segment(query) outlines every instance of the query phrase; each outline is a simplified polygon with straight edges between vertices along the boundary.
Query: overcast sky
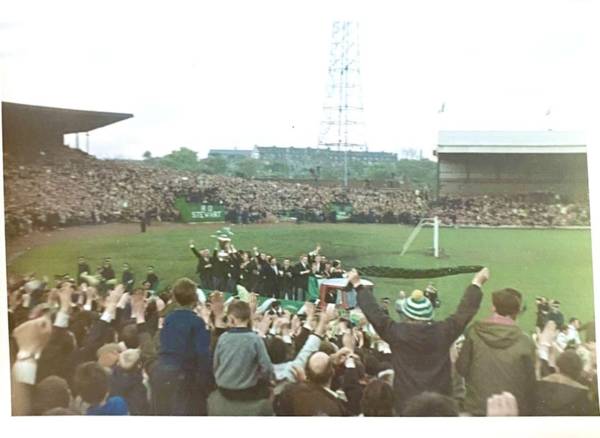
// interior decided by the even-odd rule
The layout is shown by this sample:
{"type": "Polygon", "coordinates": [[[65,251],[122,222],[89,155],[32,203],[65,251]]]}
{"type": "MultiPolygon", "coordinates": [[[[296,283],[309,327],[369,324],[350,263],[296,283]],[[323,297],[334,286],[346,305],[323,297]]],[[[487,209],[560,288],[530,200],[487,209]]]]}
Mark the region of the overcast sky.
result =
{"type": "Polygon", "coordinates": [[[592,33],[598,25],[593,0],[535,1],[471,1],[357,2],[264,1],[162,2],[86,1],[70,2],[54,0],[50,2],[15,1],[3,5],[0,20],[0,92],[6,101],[81,109],[134,113],[134,118],[90,133],[91,152],[98,156],[139,158],[146,149],[159,156],[184,145],[205,156],[210,148],[250,148],[254,145],[316,146],[326,86],[331,27],[334,20],[355,20],[360,22],[361,65],[368,149],[394,151],[411,147],[432,151],[438,129],[582,129],[582,121],[595,105],[589,89],[599,76],[595,65],[599,50],[592,33]],[[446,113],[437,114],[442,102],[446,102],[446,113]]]}

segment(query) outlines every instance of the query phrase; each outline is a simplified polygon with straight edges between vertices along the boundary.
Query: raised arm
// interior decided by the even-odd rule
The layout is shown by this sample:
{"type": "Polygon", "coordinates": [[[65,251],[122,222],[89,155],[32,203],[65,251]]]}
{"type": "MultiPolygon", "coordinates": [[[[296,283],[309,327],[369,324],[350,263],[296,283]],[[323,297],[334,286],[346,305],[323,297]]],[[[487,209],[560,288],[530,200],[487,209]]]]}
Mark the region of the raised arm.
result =
{"type": "Polygon", "coordinates": [[[471,283],[466,289],[460,302],[455,312],[442,322],[447,325],[447,332],[449,336],[448,342],[451,343],[462,333],[467,325],[479,310],[483,294],[481,288],[489,278],[490,274],[488,267],[483,269],[476,273],[471,283]]]}
{"type": "Polygon", "coordinates": [[[47,345],[51,335],[52,325],[49,315],[45,315],[40,317],[26,322],[18,326],[12,333],[18,347],[18,352],[16,360],[12,368],[11,378],[12,388],[12,415],[31,415],[31,395],[33,387],[36,381],[36,377],[38,365],[38,360],[43,350],[47,345]]]}
{"type": "Polygon", "coordinates": [[[365,287],[360,284],[360,278],[356,270],[349,271],[348,280],[357,292],[357,301],[358,305],[379,336],[388,343],[393,343],[399,335],[400,324],[392,320],[382,309],[376,301],[371,287],[365,287]]]}
{"type": "Polygon", "coordinates": [[[308,335],[308,338],[297,355],[294,360],[288,363],[286,378],[290,381],[294,382],[296,379],[293,372],[293,368],[304,369],[310,355],[319,350],[321,342],[326,332],[328,323],[337,317],[337,312],[334,308],[330,308],[322,313],[317,326],[314,332],[308,335]]]}
{"type": "Polygon", "coordinates": [[[189,242],[189,246],[193,254],[199,259],[202,257],[195,247],[195,245],[193,240],[190,240],[189,242]]]}
{"type": "Polygon", "coordinates": [[[117,285],[114,289],[110,291],[105,301],[105,308],[100,318],[93,323],[81,347],[77,353],[77,362],[92,361],[96,360],[96,351],[106,342],[107,336],[110,331],[112,321],[115,319],[117,306],[124,292],[124,285],[117,285]]]}

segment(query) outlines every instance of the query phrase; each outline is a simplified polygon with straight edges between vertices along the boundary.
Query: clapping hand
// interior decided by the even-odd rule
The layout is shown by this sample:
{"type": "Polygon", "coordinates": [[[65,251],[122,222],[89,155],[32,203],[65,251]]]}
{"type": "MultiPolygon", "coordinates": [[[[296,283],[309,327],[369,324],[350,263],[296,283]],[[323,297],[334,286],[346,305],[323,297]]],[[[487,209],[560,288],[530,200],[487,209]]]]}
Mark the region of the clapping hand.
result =
{"type": "Polygon", "coordinates": [[[57,293],[60,305],[60,310],[64,312],[68,312],[71,310],[72,296],[73,292],[74,292],[72,283],[65,282],[57,293]]]}
{"type": "Polygon", "coordinates": [[[338,317],[338,311],[335,306],[336,305],[328,305],[325,310],[326,311],[322,313],[321,318],[324,319],[326,323],[328,323],[334,320],[338,317]]]}
{"type": "Polygon", "coordinates": [[[89,286],[91,287],[86,286],[84,291],[86,298],[86,303],[90,305],[90,307],[92,302],[97,296],[97,291],[95,287],[89,286]]]}
{"type": "Polygon", "coordinates": [[[306,381],[306,375],[304,369],[300,367],[294,366],[293,366],[291,370],[296,382],[300,382],[301,383],[306,381]]]}
{"type": "Polygon", "coordinates": [[[18,346],[20,352],[28,353],[34,355],[39,355],[45,347],[49,341],[52,329],[52,324],[49,315],[44,315],[42,316],[25,322],[14,329],[13,334],[18,346]]]}
{"type": "Polygon", "coordinates": [[[114,289],[110,290],[108,295],[105,300],[105,311],[112,315],[113,319],[116,311],[117,306],[120,301],[125,289],[122,284],[117,284],[114,289]]]}
{"type": "Polygon", "coordinates": [[[305,302],[304,307],[307,319],[307,321],[311,321],[313,318],[315,314],[315,304],[310,302],[305,302]]]}
{"type": "Polygon", "coordinates": [[[496,394],[492,396],[487,399],[487,416],[519,416],[518,408],[518,404],[516,398],[511,393],[507,392],[503,392],[502,394],[496,394]]]}
{"type": "Polygon", "coordinates": [[[259,333],[262,337],[265,337],[267,333],[274,318],[274,315],[264,315],[262,319],[257,325],[257,329],[259,333]]]}
{"type": "Polygon", "coordinates": [[[250,293],[249,296],[248,303],[250,307],[252,315],[256,313],[258,298],[258,294],[254,293],[250,293]]]}
{"type": "Polygon", "coordinates": [[[210,296],[211,310],[215,318],[222,317],[224,314],[224,297],[223,293],[219,291],[214,291],[210,296]]]}
{"type": "Polygon", "coordinates": [[[301,323],[300,318],[296,315],[294,314],[291,319],[291,331],[293,335],[297,335],[298,334],[301,327],[301,323]]]}

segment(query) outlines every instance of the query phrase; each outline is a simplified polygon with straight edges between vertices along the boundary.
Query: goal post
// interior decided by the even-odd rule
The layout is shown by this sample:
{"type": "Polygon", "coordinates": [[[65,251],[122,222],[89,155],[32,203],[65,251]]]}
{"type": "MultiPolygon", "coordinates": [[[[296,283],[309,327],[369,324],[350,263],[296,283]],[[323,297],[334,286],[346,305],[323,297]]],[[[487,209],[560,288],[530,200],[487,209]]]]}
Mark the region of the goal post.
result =
{"type": "Polygon", "coordinates": [[[405,254],[412,244],[423,227],[428,226],[433,227],[433,254],[435,258],[439,258],[439,220],[437,216],[431,218],[424,218],[420,220],[411,233],[404,244],[402,249],[401,256],[405,254]]]}

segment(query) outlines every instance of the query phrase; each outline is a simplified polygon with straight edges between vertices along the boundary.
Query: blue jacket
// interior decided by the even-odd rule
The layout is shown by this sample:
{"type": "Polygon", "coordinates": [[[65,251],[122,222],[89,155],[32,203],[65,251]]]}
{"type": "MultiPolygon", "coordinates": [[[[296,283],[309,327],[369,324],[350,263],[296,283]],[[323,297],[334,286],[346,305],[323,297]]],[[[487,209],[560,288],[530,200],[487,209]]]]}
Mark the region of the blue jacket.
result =
{"type": "Polygon", "coordinates": [[[173,311],[166,317],[160,333],[159,364],[178,368],[190,374],[195,374],[203,381],[208,383],[212,370],[210,352],[210,334],[205,325],[204,321],[195,314],[191,309],[180,308],[173,311]]]}
{"type": "Polygon", "coordinates": [[[128,415],[128,407],[126,401],[121,397],[111,397],[102,405],[90,406],[87,411],[86,415],[128,415]]]}

